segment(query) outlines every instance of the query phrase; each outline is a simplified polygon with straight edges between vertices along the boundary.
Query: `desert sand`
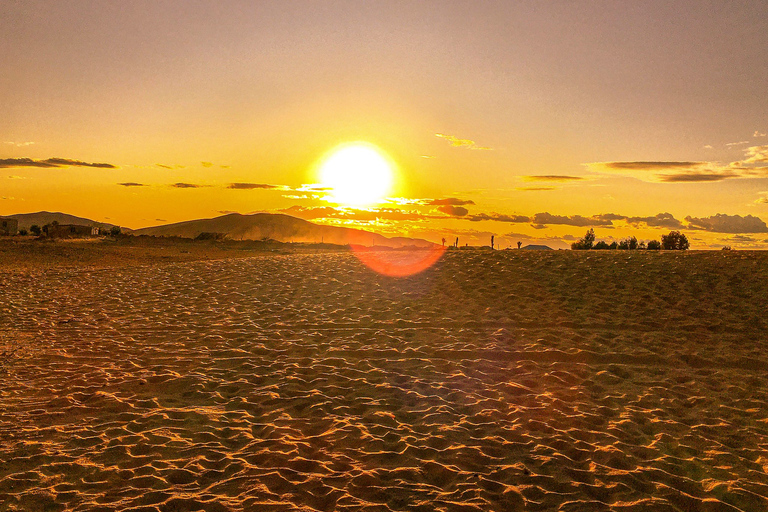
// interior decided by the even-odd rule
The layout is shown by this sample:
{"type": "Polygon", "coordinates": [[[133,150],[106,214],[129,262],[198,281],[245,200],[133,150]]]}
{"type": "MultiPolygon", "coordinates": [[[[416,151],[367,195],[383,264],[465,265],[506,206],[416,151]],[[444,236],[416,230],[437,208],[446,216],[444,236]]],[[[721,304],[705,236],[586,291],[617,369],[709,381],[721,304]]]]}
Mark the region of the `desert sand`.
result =
{"type": "Polygon", "coordinates": [[[373,273],[351,253],[251,254],[246,258],[214,258],[214,253],[172,257],[95,257],[87,267],[55,257],[45,265],[5,253],[0,282],[0,352],[16,350],[0,362],[0,510],[165,511],[417,510],[422,511],[606,510],[619,511],[768,511],[768,254],[753,252],[627,252],[449,251],[432,268],[411,277],[393,278],[373,273]]]}

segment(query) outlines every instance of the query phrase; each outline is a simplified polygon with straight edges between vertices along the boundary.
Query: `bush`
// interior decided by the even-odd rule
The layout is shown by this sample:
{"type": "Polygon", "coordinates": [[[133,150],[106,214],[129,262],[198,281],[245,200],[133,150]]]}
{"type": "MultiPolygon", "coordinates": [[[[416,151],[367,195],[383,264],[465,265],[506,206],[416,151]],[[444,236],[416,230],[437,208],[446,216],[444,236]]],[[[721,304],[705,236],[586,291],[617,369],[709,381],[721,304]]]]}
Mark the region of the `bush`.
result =
{"type": "Polygon", "coordinates": [[[26,236],[28,233],[26,229],[19,229],[18,234],[20,236],[26,236]]]}
{"type": "Polygon", "coordinates": [[[660,250],[661,248],[661,244],[658,240],[652,240],[647,243],[647,249],[650,250],[660,250]]]}
{"type": "Polygon", "coordinates": [[[120,235],[121,233],[121,228],[117,226],[113,226],[110,230],[109,233],[110,235],[115,237],[120,235]]]}
{"type": "Polygon", "coordinates": [[[601,240],[594,245],[593,249],[598,250],[606,250],[610,248],[610,247],[605,241],[601,240]]]}
{"type": "Polygon", "coordinates": [[[36,236],[40,236],[42,231],[40,226],[36,225],[32,225],[29,230],[32,235],[36,236]]]}
{"type": "Polygon", "coordinates": [[[687,237],[683,234],[678,231],[672,231],[667,235],[662,235],[661,246],[664,250],[687,250],[689,247],[689,243],[687,237]]]}

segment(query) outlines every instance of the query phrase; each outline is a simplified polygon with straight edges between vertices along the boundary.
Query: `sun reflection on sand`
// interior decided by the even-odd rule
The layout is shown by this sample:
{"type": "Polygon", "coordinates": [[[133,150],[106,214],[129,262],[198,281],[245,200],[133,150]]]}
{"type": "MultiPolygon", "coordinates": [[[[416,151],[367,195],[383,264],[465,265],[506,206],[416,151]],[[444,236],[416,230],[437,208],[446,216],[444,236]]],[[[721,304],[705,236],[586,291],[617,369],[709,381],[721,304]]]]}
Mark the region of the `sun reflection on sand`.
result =
{"type": "Polygon", "coordinates": [[[404,277],[420,273],[434,265],[441,257],[445,251],[445,247],[437,246],[428,249],[406,250],[391,250],[359,245],[351,245],[352,251],[363,264],[378,273],[392,277],[404,277]]]}

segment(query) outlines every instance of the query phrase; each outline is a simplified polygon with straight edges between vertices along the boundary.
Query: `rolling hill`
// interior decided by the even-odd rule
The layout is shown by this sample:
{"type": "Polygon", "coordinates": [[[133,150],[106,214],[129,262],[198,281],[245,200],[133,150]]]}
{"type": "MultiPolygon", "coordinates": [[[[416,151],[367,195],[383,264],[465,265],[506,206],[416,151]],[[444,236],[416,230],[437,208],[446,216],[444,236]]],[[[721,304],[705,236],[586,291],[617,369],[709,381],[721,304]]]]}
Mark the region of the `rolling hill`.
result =
{"type": "Polygon", "coordinates": [[[340,227],[320,225],[283,214],[260,213],[248,215],[233,213],[209,219],[201,219],[134,230],[133,235],[170,236],[194,238],[203,233],[221,233],[234,240],[259,240],[267,238],[283,242],[329,243],[342,245],[355,244],[367,246],[376,245],[397,248],[407,246],[430,247],[434,244],[425,240],[401,237],[388,238],[384,236],[362,230],[340,227]]]}
{"type": "MultiPolygon", "coordinates": [[[[89,219],[58,212],[53,212],[42,211],[40,212],[8,215],[4,217],[18,220],[18,228],[27,230],[33,225],[43,226],[51,223],[55,221],[61,224],[71,224],[93,226],[97,226],[101,228],[109,229],[115,226],[114,224],[99,222],[89,219]]],[[[123,231],[131,231],[124,228],[123,231]]]]}

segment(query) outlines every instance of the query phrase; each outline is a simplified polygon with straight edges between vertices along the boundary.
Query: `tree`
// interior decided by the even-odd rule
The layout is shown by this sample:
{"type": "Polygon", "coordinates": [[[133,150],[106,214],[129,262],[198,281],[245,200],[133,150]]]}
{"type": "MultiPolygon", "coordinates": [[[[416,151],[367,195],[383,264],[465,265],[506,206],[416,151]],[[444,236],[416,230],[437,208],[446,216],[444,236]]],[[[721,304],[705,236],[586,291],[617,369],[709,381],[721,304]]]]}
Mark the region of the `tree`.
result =
{"type": "Polygon", "coordinates": [[[32,235],[36,236],[40,236],[42,231],[40,226],[36,225],[32,225],[29,230],[32,235]]]}
{"type": "Polygon", "coordinates": [[[20,236],[26,236],[28,234],[27,230],[22,228],[23,229],[19,229],[18,234],[20,236]]]}
{"type": "Polygon", "coordinates": [[[678,231],[672,231],[666,235],[662,235],[661,246],[664,250],[687,250],[689,247],[689,243],[687,237],[683,234],[678,231]]]}
{"type": "Polygon", "coordinates": [[[117,226],[113,226],[110,230],[110,235],[114,237],[119,236],[121,233],[121,228],[117,226]]]}
{"type": "Polygon", "coordinates": [[[593,249],[598,250],[605,250],[609,249],[609,246],[605,241],[601,240],[602,241],[598,241],[594,246],[593,249]]]}
{"type": "Polygon", "coordinates": [[[616,250],[618,247],[618,245],[616,241],[614,240],[609,246],[608,248],[611,250],[616,250]]]}
{"type": "Polygon", "coordinates": [[[587,250],[592,249],[595,239],[595,235],[594,231],[591,227],[587,232],[584,237],[576,242],[572,243],[571,248],[574,250],[587,250]]]}
{"type": "Polygon", "coordinates": [[[647,249],[650,250],[660,250],[661,248],[661,244],[659,241],[655,240],[650,240],[647,244],[647,249]]]}

